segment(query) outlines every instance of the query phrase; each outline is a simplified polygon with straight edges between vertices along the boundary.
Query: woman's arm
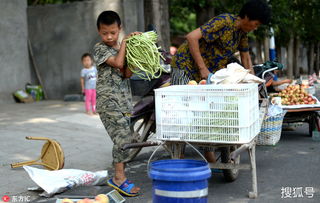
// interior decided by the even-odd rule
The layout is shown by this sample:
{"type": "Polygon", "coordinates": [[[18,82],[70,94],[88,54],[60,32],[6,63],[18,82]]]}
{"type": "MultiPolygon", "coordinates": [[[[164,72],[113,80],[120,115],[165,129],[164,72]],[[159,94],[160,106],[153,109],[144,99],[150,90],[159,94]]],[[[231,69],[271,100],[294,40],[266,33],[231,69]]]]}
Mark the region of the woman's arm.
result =
{"type": "Polygon", "coordinates": [[[200,52],[199,41],[202,37],[201,31],[200,28],[196,28],[198,29],[194,30],[187,35],[186,38],[188,42],[190,52],[195,62],[198,67],[200,72],[201,78],[206,79],[207,79],[208,76],[210,72],[209,71],[205,64],[200,52]]]}
{"type": "Polygon", "coordinates": [[[240,52],[241,62],[246,69],[250,70],[251,75],[252,74],[255,74],[253,69],[252,64],[251,58],[249,52],[249,51],[245,52],[240,52]]]}

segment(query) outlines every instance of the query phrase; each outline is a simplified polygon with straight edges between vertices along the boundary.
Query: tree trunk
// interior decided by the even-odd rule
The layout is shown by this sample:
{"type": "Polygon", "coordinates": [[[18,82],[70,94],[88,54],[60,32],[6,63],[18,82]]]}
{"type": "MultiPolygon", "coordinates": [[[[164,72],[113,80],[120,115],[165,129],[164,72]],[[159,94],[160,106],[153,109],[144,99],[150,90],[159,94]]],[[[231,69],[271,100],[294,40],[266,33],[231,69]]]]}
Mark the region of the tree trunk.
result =
{"type": "Polygon", "coordinates": [[[266,61],[270,60],[269,55],[269,38],[267,37],[266,36],[263,42],[264,42],[264,61],[266,61]]]}
{"type": "Polygon", "coordinates": [[[315,70],[314,69],[314,44],[313,42],[310,42],[308,52],[308,74],[313,74],[315,70]]]}
{"type": "Polygon", "coordinates": [[[300,48],[300,39],[297,37],[295,37],[294,40],[294,48],[293,55],[294,53],[293,60],[293,74],[295,78],[299,77],[300,73],[299,72],[299,65],[298,67],[300,48]]]}
{"type": "Polygon", "coordinates": [[[196,23],[198,27],[204,24],[208,21],[213,17],[214,17],[215,11],[214,13],[214,8],[209,0],[206,0],[206,4],[205,8],[197,7],[196,10],[196,23]]]}
{"type": "Polygon", "coordinates": [[[145,25],[146,28],[150,25],[154,25],[156,28],[159,39],[158,40],[159,45],[164,49],[168,51],[170,46],[170,32],[169,15],[168,0],[144,0],[145,25]]]}
{"type": "Polygon", "coordinates": [[[256,53],[257,57],[257,64],[259,64],[263,63],[262,56],[262,44],[260,40],[258,40],[256,41],[256,45],[257,55],[256,53]]]}
{"type": "Polygon", "coordinates": [[[293,79],[293,55],[294,43],[294,39],[292,35],[290,38],[290,39],[287,49],[287,75],[289,79],[293,79]]]}
{"type": "Polygon", "coordinates": [[[281,59],[282,55],[281,50],[281,46],[277,46],[276,49],[276,60],[280,63],[281,63],[281,59]]]}
{"type": "Polygon", "coordinates": [[[319,76],[320,62],[320,41],[318,41],[316,47],[317,45],[316,60],[316,64],[315,68],[317,76],[319,76]]]}

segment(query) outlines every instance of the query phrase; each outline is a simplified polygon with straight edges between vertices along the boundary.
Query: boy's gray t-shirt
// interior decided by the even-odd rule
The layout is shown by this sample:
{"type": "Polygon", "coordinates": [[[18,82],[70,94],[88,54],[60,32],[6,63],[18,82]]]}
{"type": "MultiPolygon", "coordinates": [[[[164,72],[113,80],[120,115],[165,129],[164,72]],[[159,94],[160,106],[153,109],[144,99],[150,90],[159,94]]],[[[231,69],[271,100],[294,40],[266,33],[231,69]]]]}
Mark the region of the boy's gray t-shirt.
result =
{"type": "Polygon", "coordinates": [[[83,68],[81,71],[81,77],[85,78],[84,79],[85,87],[85,89],[96,89],[97,72],[97,70],[95,66],[90,67],[92,68],[86,69],[88,68],[83,68]]]}

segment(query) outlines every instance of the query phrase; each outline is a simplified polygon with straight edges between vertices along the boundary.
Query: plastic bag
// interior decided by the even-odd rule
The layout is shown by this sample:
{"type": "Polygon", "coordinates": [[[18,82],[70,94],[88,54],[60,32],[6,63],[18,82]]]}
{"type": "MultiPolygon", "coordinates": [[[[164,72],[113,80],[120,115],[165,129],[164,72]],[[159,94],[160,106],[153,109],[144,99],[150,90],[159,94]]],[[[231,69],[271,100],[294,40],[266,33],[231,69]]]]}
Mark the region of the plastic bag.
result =
{"type": "Polygon", "coordinates": [[[248,74],[248,70],[244,69],[242,66],[236,63],[229,63],[226,68],[218,71],[210,78],[211,83],[214,84],[234,84],[238,83],[248,74]]]}
{"type": "Polygon", "coordinates": [[[45,192],[40,194],[40,196],[51,197],[56,193],[60,193],[69,189],[79,186],[88,186],[101,185],[106,183],[108,176],[108,170],[94,172],[86,171],[75,169],[65,169],[54,171],[50,171],[36,168],[28,166],[22,166],[27,172],[30,177],[38,186],[42,188],[45,192]]]}
{"type": "Polygon", "coordinates": [[[274,89],[277,91],[281,91],[287,88],[289,84],[287,83],[283,84],[275,86],[274,85],[274,89]]]}
{"type": "Polygon", "coordinates": [[[265,81],[249,73],[249,70],[246,69],[237,63],[231,63],[227,65],[227,67],[218,71],[210,77],[209,84],[229,84],[248,83],[262,83],[265,81]]]}
{"type": "Polygon", "coordinates": [[[247,74],[243,80],[242,79],[241,83],[256,83],[260,84],[265,82],[266,81],[252,74],[247,74]]]}
{"type": "Polygon", "coordinates": [[[271,105],[268,107],[268,111],[267,116],[271,117],[272,116],[279,115],[277,114],[282,114],[283,112],[283,110],[280,106],[276,105],[271,105]]]}

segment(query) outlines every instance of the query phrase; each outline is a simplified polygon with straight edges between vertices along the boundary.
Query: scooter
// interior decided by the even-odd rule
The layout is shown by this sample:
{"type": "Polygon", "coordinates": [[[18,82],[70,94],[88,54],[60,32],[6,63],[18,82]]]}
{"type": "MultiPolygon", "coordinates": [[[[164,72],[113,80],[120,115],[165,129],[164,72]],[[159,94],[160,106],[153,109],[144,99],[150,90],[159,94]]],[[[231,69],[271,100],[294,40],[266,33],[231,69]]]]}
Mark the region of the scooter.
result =
{"type": "Polygon", "coordinates": [[[170,66],[171,58],[170,54],[162,50],[160,52],[164,58],[161,62],[161,64],[165,70],[159,78],[153,79],[149,81],[144,80],[137,77],[132,77],[130,80],[132,95],[139,98],[138,102],[134,106],[132,114],[130,118],[130,128],[132,133],[133,139],[133,144],[138,144],[138,147],[128,149],[130,154],[127,160],[130,161],[135,158],[142,149],[143,145],[139,147],[139,144],[146,142],[151,135],[155,133],[156,128],[155,117],[155,104],[154,89],[165,87],[170,85],[170,74],[171,68],[170,66]]]}

